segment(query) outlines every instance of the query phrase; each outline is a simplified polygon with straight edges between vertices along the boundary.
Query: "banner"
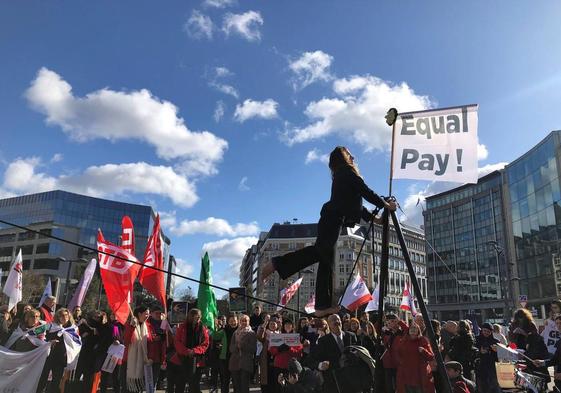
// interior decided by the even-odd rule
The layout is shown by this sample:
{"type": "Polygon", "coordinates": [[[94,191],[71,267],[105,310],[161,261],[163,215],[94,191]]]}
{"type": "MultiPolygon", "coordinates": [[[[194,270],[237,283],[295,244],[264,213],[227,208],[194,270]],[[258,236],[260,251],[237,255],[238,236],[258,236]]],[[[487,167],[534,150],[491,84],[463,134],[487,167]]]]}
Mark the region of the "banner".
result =
{"type": "Polygon", "coordinates": [[[90,262],[86,268],[83,274],[71,300],[67,308],[73,313],[74,308],[78,306],[81,307],[84,300],[87,292],[92,280],[95,273],[97,262],[95,258],[92,258],[90,262]]]}
{"type": "Polygon", "coordinates": [[[291,334],[283,333],[271,333],[269,336],[269,347],[274,347],[279,346],[285,344],[289,346],[297,346],[301,345],[300,339],[300,335],[297,333],[289,333],[291,334]]]}
{"type": "Polygon", "coordinates": [[[214,323],[215,318],[218,316],[218,310],[215,295],[212,287],[208,285],[204,285],[204,283],[208,284],[212,284],[212,279],[211,274],[210,259],[206,251],[201,262],[201,267],[197,300],[197,307],[201,312],[201,322],[213,332],[215,328],[214,323]]]}
{"type": "Polygon", "coordinates": [[[18,352],[12,351],[0,346],[0,392],[35,392],[47,357],[48,357],[50,349],[50,345],[42,345],[31,351],[25,352],[18,352]]]}
{"type": "Polygon", "coordinates": [[[478,138],[477,134],[478,122],[477,105],[465,106],[399,114],[396,120],[393,147],[393,178],[414,179],[436,181],[446,181],[462,183],[477,183],[478,177],[478,160],[477,156],[478,138]]]}
{"type": "Polygon", "coordinates": [[[98,251],[102,251],[98,255],[100,270],[102,279],[109,305],[120,323],[125,324],[130,312],[129,294],[133,292],[133,286],[140,267],[136,258],[126,250],[105,240],[100,229],[98,233],[97,245],[98,251]]]}
{"type": "Polygon", "coordinates": [[[5,295],[9,297],[8,311],[11,311],[22,299],[22,273],[23,269],[22,260],[22,252],[20,247],[18,254],[12,264],[6,281],[4,285],[3,291],[5,295]]]}
{"type": "Polygon", "coordinates": [[[133,255],[135,255],[135,243],[134,230],[133,223],[130,217],[123,215],[121,224],[122,228],[121,241],[121,247],[129,252],[133,255]]]}
{"type": "Polygon", "coordinates": [[[278,311],[284,308],[290,301],[294,295],[298,290],[302,282],[303,278],[302,277],[288,287],[281,290],[280,295],[280,303],[277,307],[277,311],[278,311]]]}
{"type": "Polygon", "coordinates": [[[140,284],[160,302],[166,313],[167,313],[166,306],[167,305],[164,278],[164,271],[160,271],[164,269],[162,241],[160,230],[160,224],[159,215],[157,215],[153,227],[152,233],[148,240],[144,256],[144,265],[141,270],[139,280],[140,284]],[[150,269],[150,267],[154,267],[161,270],[150,269]]]}

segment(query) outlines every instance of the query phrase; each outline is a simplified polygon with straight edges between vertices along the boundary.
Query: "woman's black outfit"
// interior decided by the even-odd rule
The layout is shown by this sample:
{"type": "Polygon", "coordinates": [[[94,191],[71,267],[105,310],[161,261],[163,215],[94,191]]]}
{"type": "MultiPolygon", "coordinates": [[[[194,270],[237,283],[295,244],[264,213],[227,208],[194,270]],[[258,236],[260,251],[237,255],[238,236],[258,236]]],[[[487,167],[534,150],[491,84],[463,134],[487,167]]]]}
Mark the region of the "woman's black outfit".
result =
{"type": "MultiPolygon", "coordinates": [[[[48,390],[49,393],[56,393],[60,392],[60,384],[64,371],[64,369],[67,365],[66,348],[63,337],[58,335],[59,331],[54,332],[48,332],[46,335],[46,341],[57,340],[57,342],[51,348],[49,355],[46,360],[39,381],[37,389],[38,393],[43,391],[47,385],[49,373],[52,373],[52,379],[49,385],[48,390]]],[[[71,326],[70,321],[62,328],[67,328],[71,326]]]]}
{"type": "Polygon", "coordinates": [[[492,335],[485,337],[482,333],[477,337],[475,345],[478,351],[478,357],[476,373],[476,382],[480,393],[500,393],[501,391],[498,383],[495,364],[498,360],[497,352],[491,348],[499,343],[492,335]]]}
{"type": "Polygon", "coordinates": [[[96,362],[96,353],[95,349],[99,340],[96,329],[94,331],[94,327],[98,328],[98,322],[91,320],[86,323],[81,323],[79,326],[79,330],[82,340],[82,344],[74,377],[74,382],[73,384],[81,386],[79,391],[87,392],[91,391],[96,370],[95,368],[96,362]]]}
{"type": "Polygon", "coordinates": [[[475,339],[471,333],[464,332],[460,332],[457,336],[453,337],[450,342],[450,350],[448,354],[451,360],[456,361],[462,364],[464,377],[470,380],[474,381],[474,373],[476,350],[474,347],[475,343],[475,339]]]}
{"type": "Polygon", "coordinates": [[[343,226],[353,227],[362,218],[369,222],[372,214],[362,206],[362,198],[380,208],[385,207],[383,199],[368,187],[362,178],[353,171],[351,167],[343,167],[333,172],[333,177],[330,200],[324,204],[321,211],[316,242],[314,246],[310,246],[272,259],[273,264],[282,279],[286,279],[295,273],[315,263],[319,262],[316,281],[315,300],[315,309],[322,310],[331,307],[333,294],[333,272],[336,242],[343,226]]]}
{"type": "Polygon", "coordinates": [[[233,335],[237,328],[231,328],[230,326],[226,326],[224,329],[226,337],[226,342],[222,341],[222,346],[227,345],[226,352],[226,358],[220,360],[220,369],[221,389],[221,393],[228,393],[229,391],[230,380],[232,379],[231,373],[229,369],[229,362],[231,354],[230,349],[230,345],[233,335]]]}

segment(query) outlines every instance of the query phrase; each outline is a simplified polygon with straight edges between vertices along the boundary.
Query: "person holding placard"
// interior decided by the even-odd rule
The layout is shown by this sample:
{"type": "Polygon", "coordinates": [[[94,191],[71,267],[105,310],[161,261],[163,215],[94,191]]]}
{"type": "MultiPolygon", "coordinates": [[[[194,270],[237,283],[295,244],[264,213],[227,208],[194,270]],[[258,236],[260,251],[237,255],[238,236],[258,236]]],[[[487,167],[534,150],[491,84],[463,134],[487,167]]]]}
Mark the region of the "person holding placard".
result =
{"type": "Polygon", "coordinates": [[[393,201],[387,202],[368,187],[360,174],[354,158],[348,148],[339,145],[331,153],[329,159],[329,168],[332,176],[331,199],[322,206],[318,227],[318,232],[315,244],[281,256],[275,257],[262,268],[261,276],[264,281],[276,270],[281,278],[285,279],[311,265],[319,262],[317,273],[315,293],[315,316],[322,317],[337,312],[340,307],[334,305],[333,280],[333,273],[336,242],[343,226],[352,227],[363,219],[367,221],[374,219],[373,214],[361,205],[363,197],[378,208],[387,208],[395,212],[397,204],[393,201]]]}
{"type": "MultiPolygon", "coordinates": [[[[275,381],[278,377],[278,375],[286,371],[288,364],[291,359],[300,359],[302,355],[303,345],[301,344],[290,346],[284,343],[279,346],[270,346],[269,351],[273,358],[274,374],[275,381]]],[[[294,332],[293,320],[287,319],[283,321],[282,334],[293,334],[294,332]]]]}

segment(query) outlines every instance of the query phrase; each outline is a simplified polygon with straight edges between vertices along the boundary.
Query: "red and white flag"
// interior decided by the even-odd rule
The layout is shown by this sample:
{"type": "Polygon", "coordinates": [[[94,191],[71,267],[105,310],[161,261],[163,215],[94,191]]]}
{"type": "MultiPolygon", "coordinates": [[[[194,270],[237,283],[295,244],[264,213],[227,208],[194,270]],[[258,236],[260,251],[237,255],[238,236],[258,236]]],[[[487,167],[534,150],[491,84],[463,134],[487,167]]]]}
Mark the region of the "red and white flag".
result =
{"type": "Polygon", "coordinates": [[[11,311],[22,299],[22,272],[23,270],[22,257],[21,247],[15,259],[12,264],[6,281],[4,285],[3,291],[5,295],[9,298],[8,306],[8,310],[11,311]]]}
{"type": "Polygon", "coordinates": [[[301,284],[303,278],[301,277],[295,282],[287,288],[282,289],[280,293],[281,297],[280,303],[277,307],[277,311],[281,310],[281,309],[287,305],[299,288],[301,284]]]}
{"type": "Polygon", "coordinates": [[[409,283],[407,280],[405,283],[400,309],[406,311],[410,311],[414,317],[417,313],[416,307],[415,305],[413,296],[411,292],[409,283]]]}
{"type": "Polygon", "coordinates": [[[305,312],[309,314],[311,314],[315,312],[315,294],[311,294],[309,299],[307,303],[304,308],[305,312]]]}
{"type": "Polygon", "coordinates": [[[342,298],[341,305],[350,311],[354,311],[364,304],[369,302],[373,298],[366,284],[362,278],[358,273],[354,279],[352,283],[348,286],[342,298]]]}
{"type": "Polygon", "coordinates": [[[122,228],[121,241],[121,247],[129,252],[133,255],[137,255],[135,253],[135,241],[133,223],[130,217],[123,215],[121,224],[122,228]]]}
{"type": "Polygon", "coordinates": [[[99,229],[97,242],[98,256],[100,271],[108,302],[118,321],[125,324],[130,311],[129,294],[133,292],[133,286],[141,265],[133,262],[138,262],[135,256],[128,251],[104,239],[102,232],[99,229]]]}
{"type": "Polygon", "coordinates": [[[164,278],[164,272],[159,270],[152,269],[149,267],[153,267],[164,270],[163,243],[160,232],[160,224],[159,215],[157,215],[153,226],[153,230],[147,244],[144,256],[144,265],[140,273],[139,281],[144,288],[159,300],[163,307],[166,308],[166,296],[164,278]]]}
{"type": "Polygon", "coordinates": [[[378,311],[379,305],[379,284],[377,284],[373,292],[372,297],[372,298],[367,305],[365,309],[366,312],[371,311],[378,311]]]}

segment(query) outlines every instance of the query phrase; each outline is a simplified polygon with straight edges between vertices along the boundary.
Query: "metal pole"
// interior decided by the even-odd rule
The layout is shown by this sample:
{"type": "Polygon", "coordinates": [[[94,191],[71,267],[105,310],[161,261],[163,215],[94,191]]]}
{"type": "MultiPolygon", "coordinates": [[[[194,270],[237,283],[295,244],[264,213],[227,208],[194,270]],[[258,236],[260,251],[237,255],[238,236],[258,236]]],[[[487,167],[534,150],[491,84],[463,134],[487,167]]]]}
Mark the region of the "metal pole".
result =
{"type": "Polygon", "coordinates": [[[64,305],[68,305],[69,299],[68,301],[69,291],[70,272],[71,270],[71,262],[70,260],[66,260],[67,264],[67,268],[65,286],[65,292],[64,305]]]}
{"type": "Polygon", "coordinates": [[[436,341],[436,337],[432,326],[419,284],[417,280],[415,272],[401,229],[400,224],[395,213],[396,212],[391,212],[391,216],[395,232],[401,247],[402,253],[404,257],[415,293],[419,304],[425,325],[432,347],[438,367],[438,371],[441,378],[445,379],[447,383],[443,384],[445,393],[452,393],[453,391],[449,378],[446,378],[447,374],[443,359],[436,341]]]}

